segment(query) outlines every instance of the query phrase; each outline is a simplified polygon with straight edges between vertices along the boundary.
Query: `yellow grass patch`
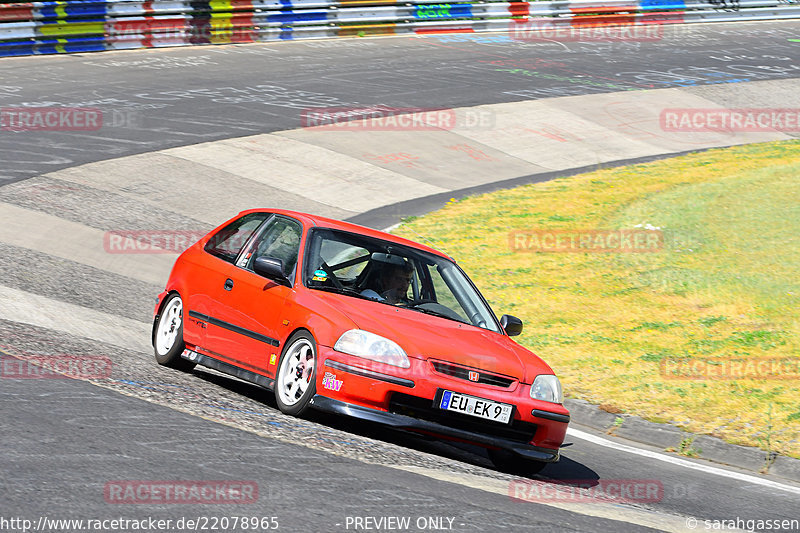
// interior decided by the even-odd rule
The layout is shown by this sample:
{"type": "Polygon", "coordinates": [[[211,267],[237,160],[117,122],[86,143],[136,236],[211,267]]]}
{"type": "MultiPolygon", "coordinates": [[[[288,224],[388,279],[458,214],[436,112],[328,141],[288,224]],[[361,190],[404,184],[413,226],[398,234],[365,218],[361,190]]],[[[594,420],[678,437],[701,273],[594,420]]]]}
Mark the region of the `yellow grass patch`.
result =
{"type": "Polygon", "coordinates": [[[728,440],[800,457],[800,144],[798,140],[714,150],[651,163],[605,170],[450,202],[443,209],[421,218],[407,221],[394,232],[433,245],[459,260],[497,312],[519,316],[526,324],[519,341],[543,357],[561,378],[567,395],[728,440]],[[532,253],[518,249],[540,246],[542,241],[510,237],[515,232],[535,231],[536,238],[562,230],[562,244],[594,230],[642,230],[650,225],[663,241],[655,253],[532,253]]]}

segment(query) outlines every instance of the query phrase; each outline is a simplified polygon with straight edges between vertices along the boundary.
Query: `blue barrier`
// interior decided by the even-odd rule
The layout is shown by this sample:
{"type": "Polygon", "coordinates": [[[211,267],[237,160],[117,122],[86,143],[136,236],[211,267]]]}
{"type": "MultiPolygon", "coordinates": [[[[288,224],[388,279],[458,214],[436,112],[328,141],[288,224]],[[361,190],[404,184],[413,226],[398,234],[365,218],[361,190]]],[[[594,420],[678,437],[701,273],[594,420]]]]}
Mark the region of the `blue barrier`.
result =
{"type": "Polygon", "coordinates": [[[684,10],[686,6],[683,0],[639,0],[639,7],[641,11],[652,11],[675,10],[684,10]]]}
{"type": "Polygon", "coordinates": [[[273,14],[267,15],[266,20],[268,22],[276,22],[287,23],[300,22],[323,21],[328,21],[328,11],[318,11],[306,10],[304,11],[283,11],[273,14]]]}

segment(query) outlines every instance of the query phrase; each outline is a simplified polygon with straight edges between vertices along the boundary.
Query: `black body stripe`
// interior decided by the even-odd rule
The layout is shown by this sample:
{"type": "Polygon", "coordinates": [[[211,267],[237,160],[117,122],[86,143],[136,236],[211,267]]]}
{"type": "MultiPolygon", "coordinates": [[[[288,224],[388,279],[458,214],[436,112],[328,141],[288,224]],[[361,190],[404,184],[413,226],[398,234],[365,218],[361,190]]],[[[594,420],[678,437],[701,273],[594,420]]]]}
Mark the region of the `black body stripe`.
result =
{"type": "Polygon", "coordinates": [[[280,342],[273,338],[227,322],[217,319],[213,317],[190,310],[189,312],[189,316],[242,335],[265,343],[275,347],[280,346],[280,342]]]}

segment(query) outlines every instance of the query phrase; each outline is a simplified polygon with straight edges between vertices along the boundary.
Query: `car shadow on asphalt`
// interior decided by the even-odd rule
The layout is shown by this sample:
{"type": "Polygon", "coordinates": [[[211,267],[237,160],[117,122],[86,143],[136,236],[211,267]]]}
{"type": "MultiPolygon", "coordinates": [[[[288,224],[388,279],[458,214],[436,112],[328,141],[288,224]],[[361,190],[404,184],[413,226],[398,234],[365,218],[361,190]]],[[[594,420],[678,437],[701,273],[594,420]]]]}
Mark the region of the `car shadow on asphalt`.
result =
{"type": "MultiPolygon", "coordinates": [[[[494,471],[500,472],[491,462],[485,449],[478,446],[457,442],[452,442],[405,431],[389,428],[380,424],[341,416],[335,416],[312,409],[303,415],[303,419],[327,428],[341,431],[382,442],[460,462],[494,471]]],[[[600,478],[596,472],[582,463],[573,460],[562,453],[560,462],[548,464],[538,475],[527,475],[521,470],[517,472],[502,472],[516,477],[552,481],[561,485],[581,484],[583,486],[597,484],[600,478]]],[[[191,373],[196,377],[262,404],[266,408],[279,412],[273,393],[261,387],[203,367],[197,367],[191,373]]]]}

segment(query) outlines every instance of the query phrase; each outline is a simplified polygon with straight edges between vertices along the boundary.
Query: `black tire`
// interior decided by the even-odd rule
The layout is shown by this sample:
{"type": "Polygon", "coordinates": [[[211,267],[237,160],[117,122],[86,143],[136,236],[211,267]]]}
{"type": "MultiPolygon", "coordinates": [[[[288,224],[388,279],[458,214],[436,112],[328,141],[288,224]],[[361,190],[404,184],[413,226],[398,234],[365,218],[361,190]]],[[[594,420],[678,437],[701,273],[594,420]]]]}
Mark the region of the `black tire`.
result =
{"type": "Polygon", "coordinates": [[[549,463],[527,459],[505,450],[488,450],[489,458],[497,469],[505,473],[530,476],[540,473],[549,463]]]}
{"type": "Polygon", "coordinates": [[[191,371],[196,364],[180,357],[186,347],[183,338],[183,307],[181,297],[177,294],[173,294],[167,297],[155,327],[153,342],[155,358],[158,364],[183,371],[191,371]]]}
{"type": "Polygon", "coordinates": [[[311,399],[316,393],[316,374],[317,352],[316,343],[312,335],[306,331],[298,331],[286,343],[276,373],[275,386],[274,391],[277,405],[282,412],[294,416],[300,416],[309,408],[311,399]]]}

